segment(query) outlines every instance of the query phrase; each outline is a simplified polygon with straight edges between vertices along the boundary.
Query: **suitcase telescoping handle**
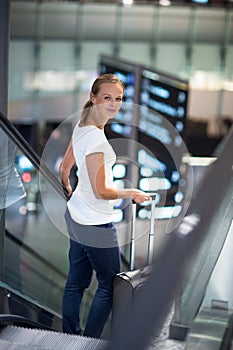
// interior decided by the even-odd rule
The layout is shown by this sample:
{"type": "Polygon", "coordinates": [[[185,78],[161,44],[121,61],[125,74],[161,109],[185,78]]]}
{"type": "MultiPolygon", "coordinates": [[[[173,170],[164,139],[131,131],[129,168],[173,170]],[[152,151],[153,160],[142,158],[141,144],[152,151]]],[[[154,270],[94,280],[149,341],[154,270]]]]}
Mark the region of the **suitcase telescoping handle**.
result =
{"type": "MultiPolygon", "coordinates": [[[[148,246],[147,265],[151,265],[153,261],[154,240],[154,224],[155,210],[155,206],[156,194],[152,193],[154,194],[150,194],[151,202],[151,211],[150,226],[149,237],[148,246]]],[[[135,201],[132,201],[132,222],[131,229],[130,250],[130,270],[131,272],[134,268],[135,260],[135,253],[136,233],[136,209],[137,205],[135,201]]]]}

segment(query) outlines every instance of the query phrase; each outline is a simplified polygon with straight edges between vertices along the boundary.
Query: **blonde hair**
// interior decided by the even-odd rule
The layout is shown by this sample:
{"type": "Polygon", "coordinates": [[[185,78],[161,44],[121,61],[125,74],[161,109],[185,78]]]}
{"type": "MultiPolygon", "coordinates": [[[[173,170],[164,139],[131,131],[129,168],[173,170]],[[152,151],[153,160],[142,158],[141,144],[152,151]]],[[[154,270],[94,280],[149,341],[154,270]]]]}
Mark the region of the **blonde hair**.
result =
{"type": "MultiPolygon", "coordinates": [[[[124,85],[122,81],[115,75],[111,73],[106,73],[108,74],[103,74],[98,77],[94,82],[92,86],[91,91],[94,95],[97,95],[99,91],[102,84],[107,83],[115,83],[113,84],[119,83],[122,87],[124,93],[124,85]]],[[[91,108],[93,104],[91,100],[90,99],[84,104],[83,108],[80,119],[81,119],[82,122],[85,122],[89,113],[90,109],[91,108]]]]}

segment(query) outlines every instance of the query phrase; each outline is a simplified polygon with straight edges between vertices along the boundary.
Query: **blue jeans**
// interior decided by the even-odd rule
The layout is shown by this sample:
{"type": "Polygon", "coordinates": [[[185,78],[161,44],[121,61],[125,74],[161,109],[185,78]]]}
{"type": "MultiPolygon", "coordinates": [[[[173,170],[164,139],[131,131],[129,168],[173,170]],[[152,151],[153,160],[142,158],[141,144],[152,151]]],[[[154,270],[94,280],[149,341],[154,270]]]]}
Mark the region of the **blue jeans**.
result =
{"type": "MultiPolygon", "coordinates": [[[[120,272],[120,260],[119,247],[117,246],[105,248],[98,248],[85,245],[71,239],[70,241],[69,258],[69,272],[63,295],[62,323],[64,332],[72,334],[80,334],[81,329],[80,324],[80,308],[84,291],[90,285],[93,273],[93,270],[95,270],[98,283],[97,289],[95,293],[89,313],[84,333],[85,336],[95,337],[99,338],[100,337],[111,310],[112,306],[113,284],[113,276],[120,272]]],[[[75,229],[76,224],[67,212],[66,214],[66,219],[68,231],[75,229]]]]}

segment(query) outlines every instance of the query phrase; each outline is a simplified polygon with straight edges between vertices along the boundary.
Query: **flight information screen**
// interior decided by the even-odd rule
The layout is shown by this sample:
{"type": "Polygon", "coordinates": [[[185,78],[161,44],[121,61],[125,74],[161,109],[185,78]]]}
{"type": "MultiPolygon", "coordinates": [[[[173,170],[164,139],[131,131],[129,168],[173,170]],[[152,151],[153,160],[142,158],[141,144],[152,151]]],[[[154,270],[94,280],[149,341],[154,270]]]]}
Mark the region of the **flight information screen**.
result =
{"type": "MultiPolygon", "coordinates": [[[[166,73],[155,71],[139,64],[134,64],[105,56],[101,56],[99,64],[99,73],[113,73],[121,79],[125,86],[125,96],[122,108],[113,121],[107,124],[105,129],[107,137],[111,140],[117,140],[113,146],[117,153],[127,160],[121,164],[127,164],[126,179],[132,187],[136,186],[145,192],[157,192],[156,209],[160,218],[169,218],[178,216],[181,212],[187,183],[180,173],[180,162],[186,150],[182,137],[185,128],[188,94],[188,82],[166,73]],[[132,178],[137,179],[132,183],[132,178]]],[[[150,206],[146,204],[139,206],[137,213],[139,218],[145,219],[150,217],[150,206]]]]}
{"type": "MultiPolygon", "coordinates": [[[[138,184],[140,189],[158,193],[157,200],[157,204],[164,208],[163,214],[165,218],[177,216],[182,208],[181,203],[184,195],[181,184],[183,183],[185,188],[185,181],[182,181],[179,170],[181,159],[185,149],[182,137],[185,127],[188,93],[188,82],[179,79],[166,74],[151,70],[146,68],[142,68],[141,75],[139,99],[140,109],[138,124],[138,143],[143,146],[138,150],[138,161],[140,168],[139,180],[138,184]]],[[[138,217],[147,215],[146,210],[141,210],[138,217]]]]}
{"type": "Polygon", "coordinates": [[[163,116],[175,127],[179,133],[183,133],[185,125],[186,113],[187,108],[188,90],[188,82],[179,79],[165,74],[153,71],[146,69],[142,69],[141,74],[140,92],[139,99],[139,104],[145,106],[146,106],[159,114],[163,116]]]}

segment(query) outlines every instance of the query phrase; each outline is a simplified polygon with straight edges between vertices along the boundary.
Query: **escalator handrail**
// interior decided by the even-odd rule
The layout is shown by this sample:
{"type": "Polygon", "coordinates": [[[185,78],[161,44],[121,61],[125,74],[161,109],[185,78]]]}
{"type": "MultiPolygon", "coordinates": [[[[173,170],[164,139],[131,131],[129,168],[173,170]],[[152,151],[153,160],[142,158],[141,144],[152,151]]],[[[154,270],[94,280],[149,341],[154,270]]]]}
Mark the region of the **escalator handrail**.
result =
{"type": "Polygon", "coordinates": [[[49,182],[52,186],[63,198],[67,200],[68,199],[63,190],[62,187],[61,183],[59,181],[50,170],[44,162],[31,146],[9,120],[0,112],[0,124],[2,128],[5,132],[10,138],[21,150],[28,158],[35,167],[49,182]]]}

